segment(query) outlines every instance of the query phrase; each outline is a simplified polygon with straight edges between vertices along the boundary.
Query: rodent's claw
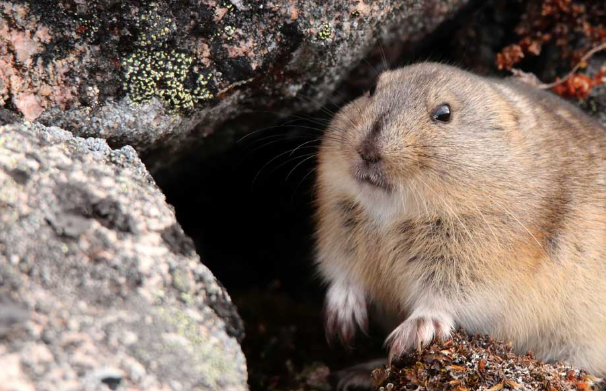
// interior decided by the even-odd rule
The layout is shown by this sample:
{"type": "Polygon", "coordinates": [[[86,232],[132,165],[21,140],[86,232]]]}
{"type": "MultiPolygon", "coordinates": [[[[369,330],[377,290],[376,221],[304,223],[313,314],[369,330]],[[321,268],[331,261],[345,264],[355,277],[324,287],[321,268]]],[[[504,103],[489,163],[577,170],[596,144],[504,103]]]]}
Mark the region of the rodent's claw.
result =
{"type": "Polygon", "coordinates": [[[429,345],[435,337],[444,340],[449,338],[455,324],[449,315],[440,313],[430,315],[422,316],[412,316],[393,330],[386,340],[385,344],[390,347],[389,362],[391,365],[392,360],[398,357],[404,353],[414,348],[419,350],[425,346],[429,345]]]}
{"type": "Polygon", "coordinates": [[[352,340],[355,334],[355,324],[352,322],[340,322],[338,313],[327,309],[326,318],[326,323],[325,327],[327,340],[330,342],[337,336],[342,344],[345,346],[349,346],[350,341],[352,340]]]}
{"type": "Polygon", "coordinates": [[[365,296],[361,289],[349,284],[343,283],[334,283],[330,288],[327,294],[325,313],[326,318],[325,322],[326,335],[329,342],[337,335],[343,345],[348,346],[355,335],[357,326],[365,333],[367,333],[368,327],[367,305],[365,296]]]}

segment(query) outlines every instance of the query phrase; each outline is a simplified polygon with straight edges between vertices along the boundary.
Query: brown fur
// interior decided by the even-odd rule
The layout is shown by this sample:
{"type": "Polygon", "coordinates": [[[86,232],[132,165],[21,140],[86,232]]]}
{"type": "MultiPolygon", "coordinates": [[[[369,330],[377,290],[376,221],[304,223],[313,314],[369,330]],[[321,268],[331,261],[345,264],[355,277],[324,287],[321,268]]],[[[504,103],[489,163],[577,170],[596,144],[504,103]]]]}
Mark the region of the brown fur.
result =
{"type": "Polygon", "coordinates": [[[336,333],[348,340],[356,323],[365,324],[366,304],[375,304],[404,323],[389,337],[394,355],[416,344],[425,343],[434,336],[447,336],[451,319],[456,326],[511,341],[521,354],[531,349],[542,360],[565,360],[601,375],[606,375],[606,130],[581,111],[553,95],[511,81],[483,78],[446,65],[423,63],[382,74],[374,96],[364,95],[342,109],[335,117],[326,134],[320,151],[317,199],[317,260],[320,272],[331,286],[327,303],[329,334],[336,333]],[[379,179],[375,186],[358,179],[357,174],[364,169],[360,154],[373,152],[381,157],[371,173],[379,179]],[[430,118],[434,108],[448,102],[452,111],[451,123],[437,123],[430,118]]]}

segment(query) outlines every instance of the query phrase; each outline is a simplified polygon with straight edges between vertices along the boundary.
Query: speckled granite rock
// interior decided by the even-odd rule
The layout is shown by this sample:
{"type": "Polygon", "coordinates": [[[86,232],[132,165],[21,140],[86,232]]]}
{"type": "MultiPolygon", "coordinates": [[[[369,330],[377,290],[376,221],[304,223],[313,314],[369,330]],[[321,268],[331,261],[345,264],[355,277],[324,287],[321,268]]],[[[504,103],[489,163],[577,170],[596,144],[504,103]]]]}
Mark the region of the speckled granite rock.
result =
{"type": "Polygon", "coordinates": [[[192,243],[177,223],[172,210],[131,147],[111,151],[104,140],[75,138],[70,133],[55,127],[14,124],[0,127],[0,389],[5,391],[136,390],[245,390],[247,375],[245,360],[238,342],[243,335],[241,322],[229,297],[195,253],[192,243]]]}
{"type": "Polygon", "coordinates": [[[285,114],[318,107],[377,41],[378,37],[403,44],[423,37],[468,0],[356,0],[350,1],[330,0],[185,0],[99,0],[91,1],[69,0],[0,0],[0,105],[13,109],[29,120],[62,127],[79,136],[105,138],[113,145],[130,145],[145,156],[155,152],[147,161],[154,164],[149,168],[167,165],[186,146],[199,145],[202,139],[216,131],[224,121],[251,110],[279,112],[285,114]]]}

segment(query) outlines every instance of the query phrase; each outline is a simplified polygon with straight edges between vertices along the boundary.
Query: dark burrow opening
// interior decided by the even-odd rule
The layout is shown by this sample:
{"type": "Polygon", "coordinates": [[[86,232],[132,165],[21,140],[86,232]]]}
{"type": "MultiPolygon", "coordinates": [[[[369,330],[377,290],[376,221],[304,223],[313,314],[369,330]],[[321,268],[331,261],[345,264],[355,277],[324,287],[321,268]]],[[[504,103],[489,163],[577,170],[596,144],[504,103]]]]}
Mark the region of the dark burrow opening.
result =
{"type": "Polygon", "coordinates": [[[313,198],[317,145],[322,129],[318,122],[328,121],[327,113],[315,113],[304,119],[291,117],[275,128],[264,130],[245,138],[224,154],[200,165],[195,177],[177,192],[167,191],[168,201],[176,206],[177,216],[184,229],[194,240],[202,260],[226,287],[244,320],[246,336],[242,347],[247,358],[251,390],[291,389],[309,380],[302,374],[319,377],[318,386],[308,389],[323,389],[326,367],[333,371],[365,359],[380,357],[382,340],[378,337],[358,338],[349,351],[336,343],[332,347],[327,343],[323,329],[322,312],[324,289],[313,265],[313,198]]]}
{"type": "MultiPolygon", "coordinates": [[[[188,235],[193,238],[202,260],[226,287],[244,320],[246,331],[243,349],[247,358],[251,390],[316,390],[329,389],[325,382],[326,374],[385,354],[382,346],[384,334],[375,327],[368,336],[358,335],[352,348],[346,350],[337,343],[329,347],[324,334],[322,316],[324,288],[315,273],[313,262],[313,198],[318,140],[331,116],[342,105],[370,88],[377,73],[384,69],[385,60],[393,67],[424,60],[434,60],[456,65],[485,74],[496,73],[495,60],[497,51],[517,39],[513,31],[523,8],[520,1],[495,0],[487,2],[473,2],[421,44],[413,47],[378,46],[338,89],[334,97],[317,113],[300,113],[278,121],[274,116],[253,112],[254,123],[265,123],[268,128],[258,127],[227,151],[215,157],[191,164],[177,177],[161,184],[169,202],[175,206],[178,220],[188,235]]],[[[531,60],[524,65],[539,75],[544,66],[540,62],[531,60]]]]}

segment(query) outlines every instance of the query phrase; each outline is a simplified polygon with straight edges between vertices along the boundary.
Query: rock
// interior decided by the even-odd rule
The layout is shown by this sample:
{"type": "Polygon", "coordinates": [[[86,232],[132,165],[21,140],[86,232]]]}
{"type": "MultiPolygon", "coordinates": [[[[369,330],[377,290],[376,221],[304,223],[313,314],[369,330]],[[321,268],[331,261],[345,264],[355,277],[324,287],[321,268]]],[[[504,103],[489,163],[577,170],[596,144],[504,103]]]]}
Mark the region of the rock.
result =
{"type": "MultiPolygon", "coordinates": [[[[588,113],[594,117],[606,128],[606,84],[602,83],[592,88],[589,97],[584,100],[575,100],[576,105],[577,104],[588,113]]],[[[589,77],[594,77],[600,73],[600,69],[606,66],[606,55],[598,54],[589,60],[585,72],[589,77]]]]}
{"type": "Polygon", "coordinates": [[[546,364],[537,360],[529,353],[521,357],[513,353],[511,344],[495,340],[488,336],[476,335],[469,336],[461,329],[450,340],[443,342],[435,342],[419,351],[415,351],[405,354],[388,368],[378,368],[372,372],[373,388],[380,391],[417,389],[462,391],[467,390],[490,391],[511,389],[526,390],[569,391],[574,390],[601,390],[605,389],[603,380],[592,376],[587,372],[564,363],[546,364]]]}
{"type": "MultiPolygon", "coordinates": [[[[389,0],[365,1],[256,0],[252,1],[204,0],[173,1],[169,0],[124,1],[108,0],[84,1],[10,0],[0,2],[0,106],[11,107],[28,120],[62,127],[79,136],[104,138],[116,146],[131,145],[150,162],[152,171],[173,161],[185,147],[199,146],[203,139],[218,130],[224,122],[246,112],[258,110],[277,112],[284,115],[297,111],[317,109],[338,84],[380,38],[386,43],[406,44],[425,36],[468,0],[389,0]]],[[[228,144],[236,136],[225,134],[228,144]]]]}
{"type": "Polygon", "coordinates": [[[9,391],[40,390],[246,390],[247,368],[238,342],[243,338],[242,324],[228,295],[195,253],[192,243],[177,224],[173,211],[131,147],[111,150],[103,140],[78,138],[61,129],[34,124],[0,126],[0,339],[0,389],[9,391]]]}

